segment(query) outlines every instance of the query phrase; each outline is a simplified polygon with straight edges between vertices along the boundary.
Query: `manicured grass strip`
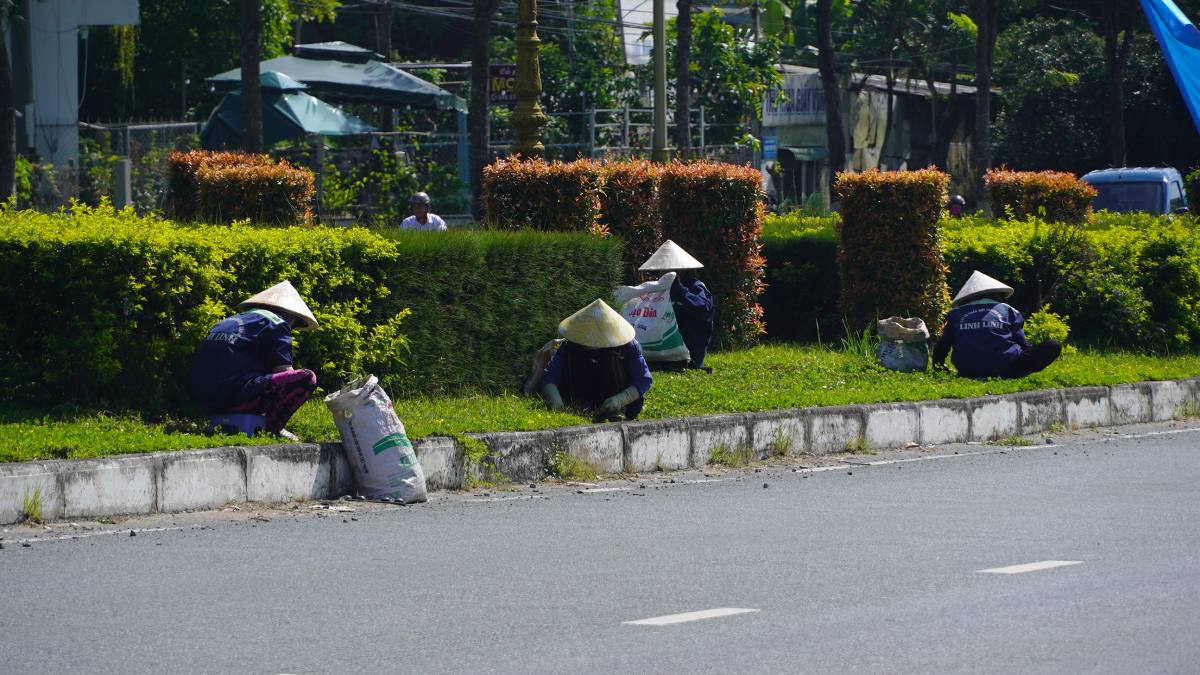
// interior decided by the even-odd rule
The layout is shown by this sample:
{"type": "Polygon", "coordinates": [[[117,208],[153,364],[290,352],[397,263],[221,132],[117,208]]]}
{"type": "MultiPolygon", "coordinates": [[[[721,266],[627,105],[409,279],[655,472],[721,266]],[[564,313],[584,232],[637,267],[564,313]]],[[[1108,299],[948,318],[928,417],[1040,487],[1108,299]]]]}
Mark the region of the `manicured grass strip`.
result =
{"type": "Polygon", "coordinates": [[[179,424],[148,424],[133,415],[116,416],[104,414],[70,415],[37,418],[25,417],[18,421],[12,421],[17,415],[10,411],[3,414],[4,423],[0,423],[0,461],[20,461],[40,459],[88,458],[126,454],[239,445],[275,443],[279,440],[269,437],[248,438],[243,435],[230,436],[220,435],[208,436],[195,429],[188,432],[179,431],[179,424]]]}
{"type": "MultiPolygon", "coordinates": [[[[1200,354],[1161,356],[1114,352],[1081,352],[1066,355],[1042,373],[1016,380],[968,380],[946,372],[904,374],[884,370],[874,364],[871,345],[845,344],[840,352],[819,346],[771,345],[733,352],[713,354],[709,360],[716,372],[657,373],[642,418],[649,419],[802,407],[969,397],[1041,389],[1182,378],[1200,374],[1200,354]]],[[[40,419],[15,410],[0,415],[0,461],[66,457],[91,457],[111,454],[271,442],[270,438],[208,437],[192,433],[170,433],[184,424],[145,425],[135,419],[94,415],[40,419]]],[[[574,414],[548,411],[538,399],[508,395],[478,395],[443,398],[421,398],[394,402],[396,410],[412,438],[434,435],[452,436],[468,432],[533,430],[588,423],[588,419],[574,414]]],[[[306,440],[338,440],[338,433],[322,401],[310,401],[287,426],[306,440]]]]}

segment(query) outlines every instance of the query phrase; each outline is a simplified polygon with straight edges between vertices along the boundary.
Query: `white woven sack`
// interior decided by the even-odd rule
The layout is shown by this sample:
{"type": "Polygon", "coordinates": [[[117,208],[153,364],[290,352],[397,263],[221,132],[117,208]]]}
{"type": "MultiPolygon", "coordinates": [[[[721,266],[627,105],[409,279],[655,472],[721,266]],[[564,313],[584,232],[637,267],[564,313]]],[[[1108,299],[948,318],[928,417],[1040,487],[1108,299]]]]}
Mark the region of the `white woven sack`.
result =
{"type": "Polygon", "coordinates": [[[687,362],[690,358],[690,352],[683,341],[678,325],[670,295],[670,289],[676,277],[676,272],[668,272],[659,279],[634,286],[620,286],[615,293],[615,299],[622,304],[621,314],[635,329],[636,338],[642,348],[645,359],[649,362],[687,362]]]}
{"type": "Polygon", "coordinates": [[[359,494],[370,499],[393,498],[408,503],[427,501],[427,489],[424,474],[404,427],[393,409],[392,403],[374,375],[363,379],[357,379],[324,399],[333,416],[342,439],[346,458],[352,469],[359,494]]]}

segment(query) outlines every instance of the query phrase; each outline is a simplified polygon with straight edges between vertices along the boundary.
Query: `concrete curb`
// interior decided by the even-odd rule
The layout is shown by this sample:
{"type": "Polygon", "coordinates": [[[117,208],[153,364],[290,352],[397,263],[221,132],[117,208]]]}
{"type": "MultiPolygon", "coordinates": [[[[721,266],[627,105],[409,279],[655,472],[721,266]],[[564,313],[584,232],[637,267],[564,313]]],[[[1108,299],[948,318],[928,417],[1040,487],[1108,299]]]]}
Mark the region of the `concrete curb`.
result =
{"type": "MultiPolygon", "coordinates": [[[[462,489],[471,479],[498,473],[510,481],[527,482],[544,478],[554,453],[567,452],[605,474],[704,467],[717,451],[749,450],[756,458],[785,453],[827,454],[852,449],[887,449],[913,443],[924,445],[991,440],[1061,428],[1071,429],[1169,420],[1195,411],[1200,403],[1200,378],[1029,392],[962,399],[813,408],[591,425],[540,431],[471,434],[488,447],[487,465],[470,461],[464,449],[451,438],[419,438],[414,444],[431,489],[462,489]]],[[[352,474],[338,443],[232,447],[84,460],[64,460],[0,464],[0,525],[19,521],[24,499],[38,493],[43,519],[92,518],[122,514],[142,514],[213,508],[237,501],[281,502],[299,498],[328,499],[352,492],[352,474]]]]}

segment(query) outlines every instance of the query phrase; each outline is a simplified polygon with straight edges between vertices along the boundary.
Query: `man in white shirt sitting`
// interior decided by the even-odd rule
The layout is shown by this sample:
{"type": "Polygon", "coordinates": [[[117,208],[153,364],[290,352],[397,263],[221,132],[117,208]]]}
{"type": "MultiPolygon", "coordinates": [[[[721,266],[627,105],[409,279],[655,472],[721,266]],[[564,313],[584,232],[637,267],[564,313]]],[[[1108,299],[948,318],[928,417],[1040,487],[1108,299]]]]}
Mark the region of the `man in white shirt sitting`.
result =
{"type": "Polygon", "coordinates": [[[412,196],[410,203],[414,214],[406,218],[400,223],[400,229],[405,230],[436,231],[446,231],[447,227],[443,219],[437,215],[430,212],[430,198],[425,192],[418,192],[412,196]]]}

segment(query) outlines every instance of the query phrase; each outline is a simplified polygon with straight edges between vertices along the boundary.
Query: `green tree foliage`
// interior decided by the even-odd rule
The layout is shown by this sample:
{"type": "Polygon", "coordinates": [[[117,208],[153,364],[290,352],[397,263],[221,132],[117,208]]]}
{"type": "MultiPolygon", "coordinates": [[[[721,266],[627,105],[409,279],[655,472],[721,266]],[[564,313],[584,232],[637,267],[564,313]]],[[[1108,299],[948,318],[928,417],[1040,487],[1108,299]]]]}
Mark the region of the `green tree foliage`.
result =
{"type": "MultiPolygon", "coordinates": [[[[716,8],[693,15],[691,61],[692,107],[704,106],[706,123],[713,126],[706,132],[706,144],[728,144],[737,140],[748,131],[746,123],[760,117],[762,95],[769,88],[781,82],[782,78],[775,67],[779,60],[782,44],[778,38],[765,36],[753,43],[724,20],[722,12],[716,8]]],[[[667,27],[668,62],[672,62],[677,38],[676,23],[672,18],[667,27]]],[[[639,69],[638,82],[648,89],[652,78],[652,63],[639,69]]],[[[678,93],[668,84],[668,108],[678,93]]]]}
{"type": "MultiPolygon", "coordinates": [[[[238,0],[140,0],[140,24],[131,32],[121,27],[89,29],[80,66],[87,64],[86,75],[81,75],[85,91],[80,111],[81,119],[108,121],[128,119],[179,119],[183,116],[195,117],[215,104],[216,98],[208,94],[204,78],[238,66],[239,46],[238,0]]],[[[262,40],[265,59],[283,55],[291,50],[295,20],[331,21],[341,0],[262,0],[262,40]]]]}
{"type": "Polygon", "coordinates": [[[997,76],[1003,99],[996,125],[996,162],[1018,169],[1056,168],[1080,173],[1104,164],[1104,76],[1103,43],[1099,36],[1083,31],[1072,21],[1039,19],[1023,22],[1005,31],[998,41],[997,76]]]}

